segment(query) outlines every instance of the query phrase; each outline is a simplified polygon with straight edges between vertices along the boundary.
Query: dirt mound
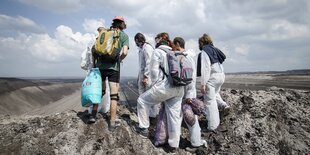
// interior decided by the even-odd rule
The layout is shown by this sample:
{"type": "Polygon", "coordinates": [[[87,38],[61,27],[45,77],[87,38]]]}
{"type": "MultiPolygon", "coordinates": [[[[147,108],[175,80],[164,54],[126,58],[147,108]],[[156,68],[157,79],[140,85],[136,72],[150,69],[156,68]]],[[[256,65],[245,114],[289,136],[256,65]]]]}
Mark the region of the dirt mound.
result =
{"type": "MultiPolygon", "coordinates": [[[[266,91],[257,91],[226,89],[222,91],[222,96],[232,107],[231,112],[225,116],[221,112],[221,123],[219,128],[214,132],[207,131],[207,123],[204,117],[200,117],[200,124],[202,128],[202,136],[208,143],[208,148],[200,149],[200,153],[223,154],[304,154],[310,153],[310,97],[309,92],[274,88],[266,91]]],[[[152,138],[148,139],[144,139],[132,132],[130,127],[137,122],[136,116],[129,108],[122,105],[119,108],[118,115],[121,120],[122,126],[113,132],[109,132],[108,127],[107,120],[100,115],[98,121],[94,124],[90,125],[85,123],[85,113],[70,111],[44,117],[36,116],[32,116],[21,118],[11,116],[2,116],[0,119],[0,149],[2,153],[8,154],[96,154],[167,154],[164,147],[155,148],[152,142],[152,138]]],[[[183,125],[180,147],[176,154],[192,154],[192,152],[187,152],[185,149],[189,144],[188,130],[183,125]]]]}
{"type": "Polygon", "coordinates": [[[220,127],[217,129],[216,134],[207,132],[205,136],[211,147],[212,151],[223,153],[236,153],[234,154],[246,153],[255,154],[253,153],[264,154],[304,154],[310,151],[310,120],[310,97],[309,92],[304,92],[300,91],[274,88],[264,91],[257,91],[237,90],[227,89],[222,92],[225,100],[232,105],[232,110],[230,114],[224,117],[222,116],[220,127]]]}
{"type": "MultiPolygon", "coordinates": [[[[7,114],[14,115],[18,115],[23,114],[33,109],[47,105],[52,102],[56,101],[66,96],[71,94],[80,89],[81,85],[80,83],[69,83],[53,84],[51,83],[44,85],[39,84],[21,80],[21,81],[8,82],[7,84],[10,84],[10,86],[14,86],[14,88],[8,87],[6,88],[6,92],[2,92],[0,95],[0,115],[7,114]]],[[[2,83],[0,86],[4,86],[6,84],[2,83]]]]}
{"type": "MultiPolygon", "coordinates": [[[[4,93],[6,93],[20,89],[25,87],[36,86],[39,84],[33,82],[29,80],[20,79],[16,78],[0,78],[0,95],[4,93]]],[[[45,83],[46,85],[48,84],[46,83],[45,83]]]]}
{"type": "Polygon", "coordinates": [[[130,125],[125,121],[130,117],[130,112],[123,107],[120,107],[129,113],[125,114],[122,111],[122,121],[121,119],[122,126],[112,133],[108,129],[107,120],[102,118],[102,116],[98,113],[99,120],[94,124],[90,125],[86,124],[85,112],[77,112],[71,111],[44,117],[37,117],[33,116],[20,120],[16,120],[19,118],[10,118],[6,116],[8,118],[2,118],[4,123],[0,125],[0,136],[2,137],[0,140],[1,145],[0,148],[4,154],[34,154],[32,153],[41,154],[91,154],[95,153],[104,154],[161,154],[165,152],[160,149],[155,149],[149,139],[144,139],[132,132],[130,125]]]}

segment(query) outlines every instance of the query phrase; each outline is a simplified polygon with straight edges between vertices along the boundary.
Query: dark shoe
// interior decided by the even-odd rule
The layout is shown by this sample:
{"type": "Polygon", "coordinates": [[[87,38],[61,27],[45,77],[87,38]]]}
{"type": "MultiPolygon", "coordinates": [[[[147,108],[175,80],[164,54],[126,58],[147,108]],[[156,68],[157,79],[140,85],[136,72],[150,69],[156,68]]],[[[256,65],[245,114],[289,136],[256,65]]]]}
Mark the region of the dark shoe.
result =
{"type": "Polygon", "coordinates": [[[91,124],[96,122],[95,116],[94,118],[93,115],[90,115],[88,120],[88,124],[91,124]]]}
{"type": "Polygon", "coordinates": [[[133,126],[132,129],[132,130],[138,134],[143,138],[148,138],[149,135],[148,128],[141,128],[137,126],[133,126]]]}
{"type": "Polygon", "coordinates": [[[112,132],[116,130],[114,129],[118,129],[117,128],[122,125],[121,124],[120,120],[116,119],[115,122],[110,122],[109,127],[109,131],[111,131],[112,132]]]}
{"type": "Polygon", "coordinates": [[[97,112],[103,117],[101,118],[107,119],[108,118],[108,114],[101,111],[97,112]]]}
{"type": "Polygon", "coordinates": [[[108,128],[110,132],[114,132],[116,130],[117,126],[115,124],[113,125],[109,125],[109,128],[108,128]]]}
{"type": "Polygon", "coordinates": [[[192,153],[195,153],[198,148],[199,147],[194,147],[190,146],[192,147],[186,147],[185,150],[192,153]]]}
{"type": "Polygon", "coordinates": [[[176,154],[177,148],[173,147],[172,147],[168,144],[167,152],[170,154],[176,154]]]}
{"type": "Polygon", "coordinates": [[[223,107],[223,112],[224,116],[226,116],[230,113],[231,107],[228,105],[227,105],[223,107]]]}
{"type": "Polygon", "coordinates": [[[152,117],[149,117],[150,122],[150,126],[155,126],[156,127],[157,122],[157,118],[155,117],[156,118],[152,117]]]}
{"type": "Polygon", "coordinates": [[[94,109],[89,117],[88,123],[91,124],[91,123],[95,123],[96,119],[97,111],[95,110],[94,109]]]}

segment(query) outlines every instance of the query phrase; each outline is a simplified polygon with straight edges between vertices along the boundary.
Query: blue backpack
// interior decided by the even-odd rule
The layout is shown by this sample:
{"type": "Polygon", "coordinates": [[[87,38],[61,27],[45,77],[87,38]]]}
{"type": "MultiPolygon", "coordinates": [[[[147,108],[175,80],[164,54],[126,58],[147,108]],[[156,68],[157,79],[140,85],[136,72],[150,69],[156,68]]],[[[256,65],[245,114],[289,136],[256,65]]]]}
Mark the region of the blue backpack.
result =
{"type": "Polygon", "coordinates": [[[187,55],[181,52],[177,51],[171,51],[166,49],[160,48],[162,50],[166,52],[167,53],[167,57],[169,69],[169,74],[166,73],[162,67],[161,68],[164,73],[168,78],[168,79],[173,86],[185,86],[191,83],[193,79],[193,68],[192,64],[188,58],[186,57],[187,55]]]}

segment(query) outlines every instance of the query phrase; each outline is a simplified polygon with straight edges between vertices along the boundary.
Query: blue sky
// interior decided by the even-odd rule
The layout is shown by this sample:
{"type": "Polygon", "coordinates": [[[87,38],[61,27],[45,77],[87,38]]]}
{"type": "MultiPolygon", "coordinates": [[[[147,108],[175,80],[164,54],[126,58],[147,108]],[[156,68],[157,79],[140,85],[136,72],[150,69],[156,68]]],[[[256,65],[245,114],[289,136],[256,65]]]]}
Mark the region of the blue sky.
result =
{"type": "Polygon", "coordinates": [[[0,3],[0,77],[60,77],[85,76],[85,72],[80,67],[80,57],[88,42],[97,35],[95,30],[99,26],[109,27],[114,16],[119,15],[124,16],[127,26],[126,32],[130,39],[130,48],[128,57],[123,61],[121,76],[136,76],[138,71],[137,49],[133,40],[134,35],[138,32],[144,33],[150,43],[154,43],[154,36],[160,32],[169,32],[171,39],[178,36],[186,39],[186,48],[194,49],[198,53],[197,39],[204,33],[208,33],[212,36],[215,45],[228,56],[224,64],[226,72],[261,71],[275,71],[297,69],[309,69],[310,63],[310,2],[306,0],[265,0],[257,1],[251,0],[247,1],[241,0],[228,1],[220,0],[195,0],[173,0],[169,1],[161,0],[156,1],[138,0],[90,0],[86,1],[76,0],[3,0],[0,3]]]}

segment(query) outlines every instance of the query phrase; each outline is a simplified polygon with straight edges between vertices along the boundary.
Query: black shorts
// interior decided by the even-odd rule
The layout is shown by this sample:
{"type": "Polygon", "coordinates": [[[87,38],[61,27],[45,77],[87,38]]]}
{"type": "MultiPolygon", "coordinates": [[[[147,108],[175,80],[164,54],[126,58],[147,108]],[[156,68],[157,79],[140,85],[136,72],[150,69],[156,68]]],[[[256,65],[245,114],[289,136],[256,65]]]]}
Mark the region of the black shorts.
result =
{"type": "Polygon", "coordinates": [[[108,81],[111,82],[119,83],[120,79],[120,72],[118,71],[108,69],[110,70],[101,70],[100,68],[101,77],[103,82],[105,81],[106,77],[108,77],[108,81]]]}

